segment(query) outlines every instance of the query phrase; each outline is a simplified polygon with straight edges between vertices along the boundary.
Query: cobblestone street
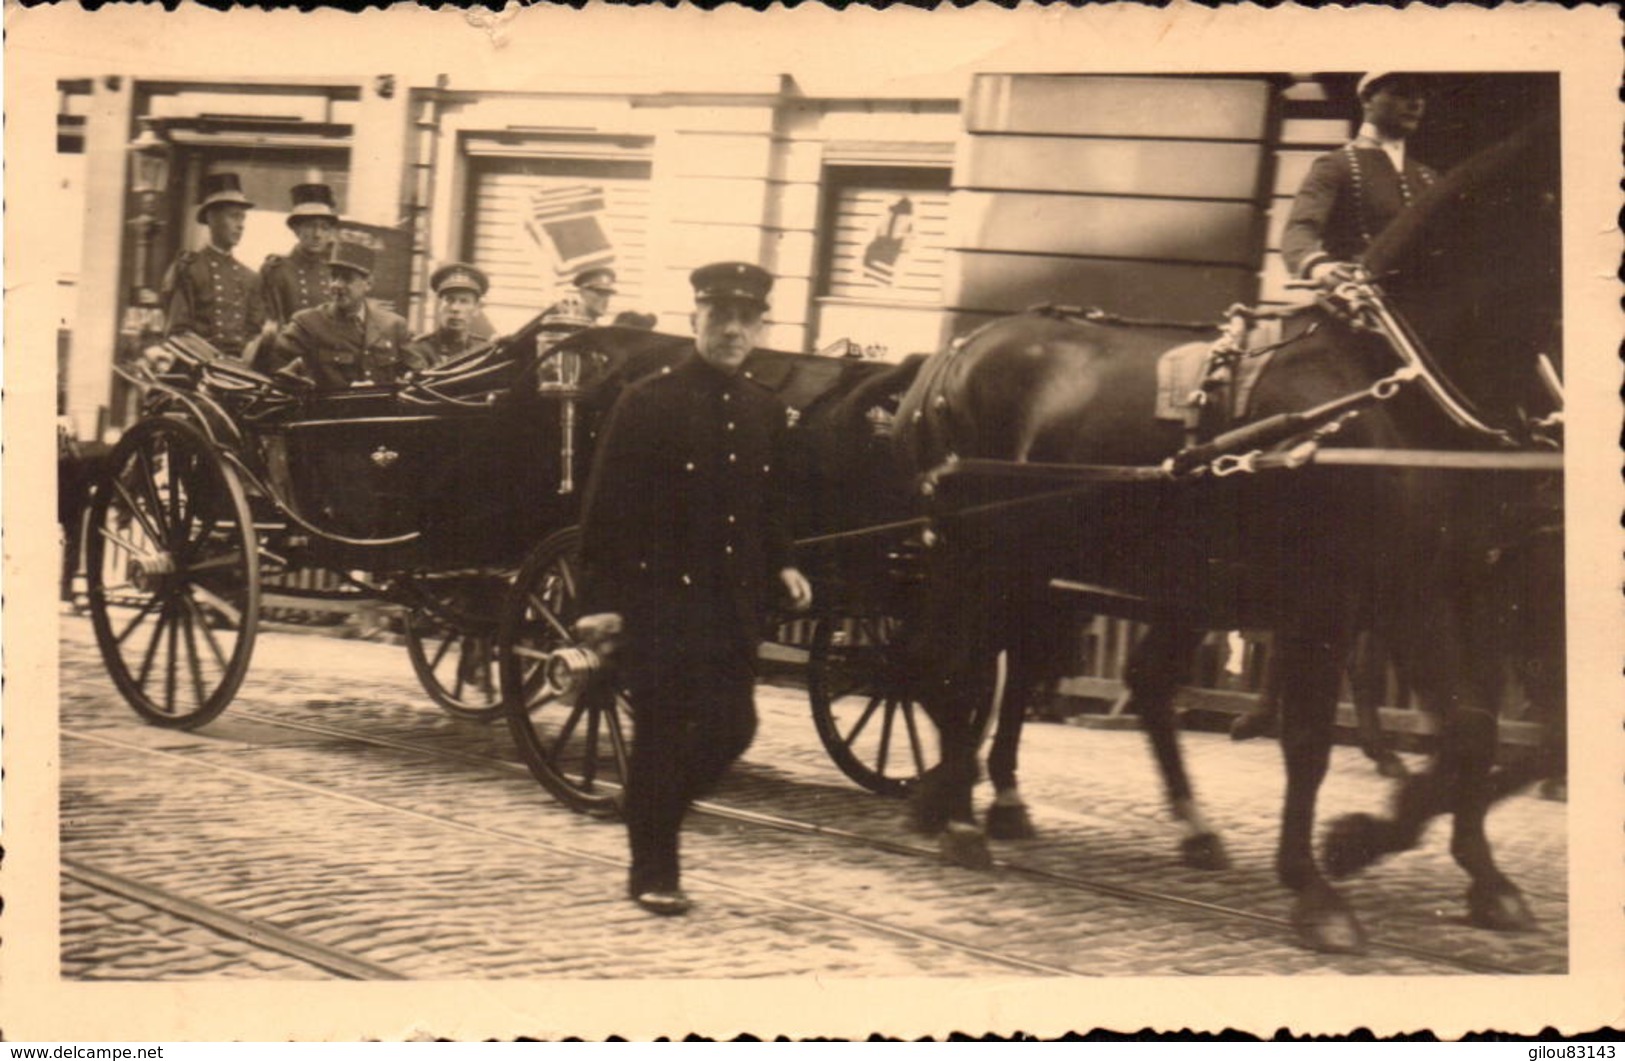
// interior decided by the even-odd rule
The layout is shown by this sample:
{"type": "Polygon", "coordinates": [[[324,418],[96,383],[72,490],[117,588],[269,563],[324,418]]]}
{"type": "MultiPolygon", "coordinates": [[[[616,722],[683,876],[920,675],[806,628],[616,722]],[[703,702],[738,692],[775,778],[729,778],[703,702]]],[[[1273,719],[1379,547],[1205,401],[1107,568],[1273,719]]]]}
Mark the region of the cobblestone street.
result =
{"type": "MultiPolygon", "coordinates": [[[[1563,972],[1568,958],[1564,806],[1521,794],[1499,807],[1489,822],[1501,864],[1524,889],[1542,927],[1537,933],[1497,936],[1462,923],[1465,878],[1448,857],[1446,828],[1434,827],[1419,850],[1376,867],[1345,887],[1374,938],[1365,956],[1318,956],[1295,946],[1271,868],[1282,777],[1275,744],[1188,733],[1187,748],[1198,790],[1229,848],[1234,868],[1207,873],[1184,868],[1140,735],[1048,723],[1028,726],[1021,767],[1040,838],[994,845],[998,868],[979,872],[940,864],[929,842],[906,831],[902,805],[859,790],[833,767],[811,728],[804,691],[789,684],[762,686],[760,736],[712,802],[733,816],[695,813],[684,830],[685,885],[697,904],[688,918],[653,919],[624,900],[625,836],[619,824],[572,813],[550,800],[519,764],[506,727],[454,720],[439,712],[416,685],[403,650],[393,645],[287,633],[262,633],[248,680],[223,717],[194,733],[141,724],[106,679],[87,620],[62,618],[62,974],[69,979],[356,978],[566,978],[1102,976],[1194,974],[1563,972]]],[[[1386,787],[1354,749],[1338,747],[1319,816],[1382,808],[1386,787]]]]}

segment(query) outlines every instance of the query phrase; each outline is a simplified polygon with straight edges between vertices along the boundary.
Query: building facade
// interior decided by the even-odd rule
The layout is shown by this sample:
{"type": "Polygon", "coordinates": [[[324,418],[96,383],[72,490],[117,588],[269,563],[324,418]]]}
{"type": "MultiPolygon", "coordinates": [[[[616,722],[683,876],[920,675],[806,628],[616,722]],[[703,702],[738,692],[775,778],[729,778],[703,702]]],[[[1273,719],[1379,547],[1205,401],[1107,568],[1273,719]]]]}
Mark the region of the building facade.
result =
{"type": "Polygon", "coordinates": [[[1101,306],[1134,316],[1211,320],[1232,303],[1288,299],[1276,249],[1287,206],[1311,158],[1349,137],[1357,118],[1352,75],[1093,76],[1010,72],[967,75],[894,97],[850,96],[785,75],[652,87],[625,80],[493,91],[443,75],[426,84],[395,75],[276,81],[159,80],[112,74],[59,82],[57,209],[72,222],[59,253],[59,407],[80,439],[116,432],[131,413],[111,366],[150,339],[152,290],[172,256],[205,238],[191,211],[204,173],[233,170],[256,205],[237,255],[252,267],[293,244],[284,222],[292,185],[314,179],[332,185],[345,218],[400,233],[400,280],[385,293],[419,330],[430,328],[427,277],[443,261],[470,260],[493,278],[486,311],[499,333],[514,329],[555,299],[575,269],[611,263],[620,279],[612,309],[656,313],[660,330],[688,331],[690,269],[718,258],[758,261],[778,276],[765,345],[787,350],[861,351],[890,359],[934,348],[975,323],[1040,302],[1101,306]],[[132,192],[132,142],[147,127],[168,147],[167,181],[157,196],[132,192]]]}

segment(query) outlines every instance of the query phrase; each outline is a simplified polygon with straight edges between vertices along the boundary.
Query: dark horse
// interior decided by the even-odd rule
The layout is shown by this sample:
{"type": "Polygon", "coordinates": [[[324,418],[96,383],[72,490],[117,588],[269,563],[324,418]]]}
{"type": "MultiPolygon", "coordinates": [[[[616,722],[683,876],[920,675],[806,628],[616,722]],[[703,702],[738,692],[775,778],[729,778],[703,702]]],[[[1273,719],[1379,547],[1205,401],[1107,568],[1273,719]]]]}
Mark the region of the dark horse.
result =
{"type": "MultiPolygon", "coordinates": [[[[1204,628],[1275,630],[1287,785],[1276,862],[1278,878],[1294,895],[1293,920],[1302,943],[1331,952],[1363,947],[1363,928],[1315,859],[1311,839],[1317,793],[1328,766],[1340,672],[1353,633],[1368,623],[1393,649],[1412,687],[1441,720],[1434,762],[1399,788],[1392,817],[1356,816],[1337,822],[1327,839],[1326,870],[1337,878],[1411,846],[1430,817],[1453,813],[1452,855],[1472,879],[1467,902],[1474,922],[1503,930],[1527,927],[1533,919],[1516,886],[1496,867],[1483,825],[1490,804],[1532,779],[1532,768],[1496,769],[1497,727],[1474,670],[1459,559],[1470,532],[1508,507],[1483,478],[1418,467],[1307,467],[1223,476],[1196,461],[1197,473],[1144,478],[1179,449],[1178,428],[1153,420],[1157,358],[1190,335],[1030,313],[994,322],[928,362],[899,408],[898,441],[907,463],[921,473],[971,459],[1093,467],[1104,481],[1039,483],[1005,474],[927,474],[939,518],[928,562],[924,624],[917,645],[925,706],[940,732],[944,760],[920,791],[924,818],[947,821],[943,851],[971,865],[987,858],[970,809],[979,736],[971,722],[993,693],[996,654],[1007,649],[1012,663],[1042,654],[1046,632],[1071,626],[1053,587],[1057,579],[1093,588],[1087,607],[1151,621],[1127,675],[1131,699],[1147,731],[1177,817],[1187,823],[1187,859],[1212,864],[1223,858],[1198,812],[1181,761],[1170,702],[1204,628]]],[[[1540,122],[1467,161],[1381,235],[1364,258],[1398,329],[1422,352],[1436,386],[1386,384],[1320,444],[1342,448],[1503,449],[1521,437],[1533,411],[1536,355],[1553,334],[1559,300],[1555,122],[1540,122]],[[1471,430],[1441,411],[1442,397],[1496,433],[1471,430]]],[[[1370,322],[1369,311],[1330,303],[1303,312],[1257,383],[1248,418],[1282,428],[1252,441],[1272,454],[1302,445],[1308,425],[1278,419],[1370,390],[1402,365],[1392,342],[1349,321],[1370,322]]]]}

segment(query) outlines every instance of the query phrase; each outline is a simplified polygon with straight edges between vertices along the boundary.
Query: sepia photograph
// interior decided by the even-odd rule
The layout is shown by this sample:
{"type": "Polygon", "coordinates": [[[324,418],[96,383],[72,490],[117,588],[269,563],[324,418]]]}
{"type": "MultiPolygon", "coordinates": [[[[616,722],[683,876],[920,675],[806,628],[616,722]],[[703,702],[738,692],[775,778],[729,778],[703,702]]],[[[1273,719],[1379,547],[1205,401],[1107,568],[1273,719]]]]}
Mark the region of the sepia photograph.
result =
{"type": "Polygon", "coordinates": [[[1006,8],[706,10],[588,5],[316,11],[6,8],[4,946],[6,1039],[292,1040],[1024,1035],[1118,1032],[1581,1034],[1616,1021],[1622,989],[1620,379],[1618,18],[1606,8],[1006,8]]]}

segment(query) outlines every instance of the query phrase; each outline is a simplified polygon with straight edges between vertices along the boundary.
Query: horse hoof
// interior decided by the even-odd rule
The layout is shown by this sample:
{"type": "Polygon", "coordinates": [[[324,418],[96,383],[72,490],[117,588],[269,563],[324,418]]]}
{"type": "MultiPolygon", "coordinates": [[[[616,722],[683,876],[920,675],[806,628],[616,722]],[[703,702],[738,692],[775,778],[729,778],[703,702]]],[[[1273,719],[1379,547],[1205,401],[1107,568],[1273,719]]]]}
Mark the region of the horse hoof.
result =
{"type": "Polygon", "coordinates": [[[1291,919],[1300,944],[1308,949],[1323,953],[1360,954],[1366,950],[1366,935],[1357,917],[1336,890],[1325,884],[1316,884],[1301,890],[1294,901],[1291,919]]]}
{"type": "Polygon", "coordinates": [[[951,864],[972,869],[991,869],[993,862],[985,835],[973,825],[960,822],[949,822],[939,836],[939,849],[943,860],[951,864]]]}
{"type": "Polygon", "coordinates": [[[1357,813],[1336,818],[1327,830],[1323,844],[1322,863],[1332,879],[1344,879],[1371,865],[1391,849],[1386,841],[1387,823],[1369,814],[1357,813]]]}
{"type": "Polygon", "coordinates": [[[1469,920],[1474,926],[1502,932],[1526,932],[1536,929],[1536,919],[1516,885],[1504,880],[1474,883],[1467,892],[1469,920]]]}
{"type": "Polygon", "coordinates": [[[1538,789],[1538,793],[1541,799],[1558,802],[1567,802],[1567,789],[1566,780],[1552,778],[1542,782],[1538,789]]]}
{"type": "Polygon", "coordinates": [[[1236,717],[1230,728],[1230,740],[1235,741],[1244,741],[1259,737],[1272,735],[1275,727],[1275,721],[1272,715],[1260,712],[1249,712],[1236,717]]]}
{"type": "Polygon", "coordinates": [[[1410,776],[1408,768],[1398,756],[1389,752],[1374,757],[1377,770],[1380,776],[1388,779],[1401,780],[1410,776]]]}
{"type": "Polygon", "coordinates": [[[1217,871],[1229,869],[1231,865],[1227,852],[1220,837],[1214,833],[1201,833],[1184,838],[1180,845],[1181,862],[1186,866],[1195,869],[1207,871],[1217,871]]]}
{"type": "Polygon", "coordinates": [[[995,803],[987,811],[985,826],[987,836],[992,839],[1005,840],[1019,840],[1032,839],[1037,835],[1025,805],[1021,804],[1000,805],[995,803]]]}

